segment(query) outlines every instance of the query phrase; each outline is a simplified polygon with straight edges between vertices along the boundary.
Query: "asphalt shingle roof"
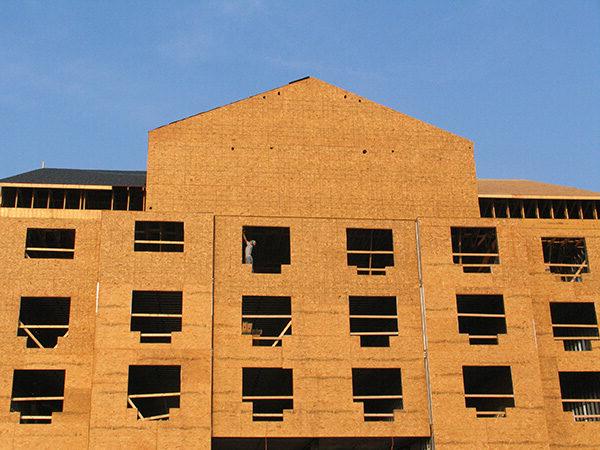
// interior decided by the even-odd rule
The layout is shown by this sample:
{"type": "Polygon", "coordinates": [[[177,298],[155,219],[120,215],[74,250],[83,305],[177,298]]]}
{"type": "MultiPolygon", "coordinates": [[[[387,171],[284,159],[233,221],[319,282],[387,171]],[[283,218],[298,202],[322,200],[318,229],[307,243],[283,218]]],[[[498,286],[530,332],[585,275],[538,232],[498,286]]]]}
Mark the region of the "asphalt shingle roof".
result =
{"type": "Polygon", "coordinates": [[[69,169],[47,168],[42,168],[20,174],[2,179],[0,179],[0,183],[11,183],[61,185],[86,185],[143,187],[146,183],[146,171],[95,170],[69,169]]]}

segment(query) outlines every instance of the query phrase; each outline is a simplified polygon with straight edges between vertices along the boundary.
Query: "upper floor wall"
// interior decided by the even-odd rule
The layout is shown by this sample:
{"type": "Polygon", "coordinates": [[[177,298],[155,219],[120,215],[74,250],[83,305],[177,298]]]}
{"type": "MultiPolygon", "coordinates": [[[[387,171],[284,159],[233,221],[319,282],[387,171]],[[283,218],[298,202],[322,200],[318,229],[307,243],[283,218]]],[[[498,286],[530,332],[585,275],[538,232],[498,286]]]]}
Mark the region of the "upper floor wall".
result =
{"type": "Polygon", "coordinates": [[[479,217],[472,142],[313,78],[307,78],[244,100],[161,127],[150,132],[147,183],[147,209],[157,211],[188,211],[238,215],[269,216],[381,218],[449,217],[479,217]]]}

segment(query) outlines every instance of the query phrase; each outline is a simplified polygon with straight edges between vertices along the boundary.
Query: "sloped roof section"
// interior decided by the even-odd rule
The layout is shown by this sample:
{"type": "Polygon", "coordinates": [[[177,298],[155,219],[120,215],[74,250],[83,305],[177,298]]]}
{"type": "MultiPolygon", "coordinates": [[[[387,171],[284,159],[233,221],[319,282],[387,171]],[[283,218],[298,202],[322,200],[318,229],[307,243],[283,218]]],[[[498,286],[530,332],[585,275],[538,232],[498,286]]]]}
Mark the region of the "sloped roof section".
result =
{"type": "Polygon", "coordinates": [[[143,187],[146,183],[146,171],[93,170],[48,168],[42,168],[5,178],[0,180],[0,184],[21,184],[44,185],[70,185],[113,186],[143,187]]]}
{"type": "Polygon", "coordinates": [[[564,199],[562,198],[585,199],[600,199],[600,193],[577,188],[527,180],[497,179],[478,179],[478,193],[480,197],[484,197],[545,198],[564,199]]]}

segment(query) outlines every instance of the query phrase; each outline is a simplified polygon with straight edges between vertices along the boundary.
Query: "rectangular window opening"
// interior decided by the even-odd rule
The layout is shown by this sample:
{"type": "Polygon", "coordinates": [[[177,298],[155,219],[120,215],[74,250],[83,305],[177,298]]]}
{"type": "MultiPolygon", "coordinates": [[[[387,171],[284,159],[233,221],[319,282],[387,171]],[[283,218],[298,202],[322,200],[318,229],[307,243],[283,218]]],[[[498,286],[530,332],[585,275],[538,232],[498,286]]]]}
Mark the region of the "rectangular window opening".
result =
{"type": "Polygon", "coordinates": [[[135,228],[134,251],[145,252],[183,252],[184,248],[184,226],[183,222],[151,221],[135,221],[135,228]]]}
{"type": "Polygon", "coordinates": [[[253,410],[252,415],[253,421],[283,421],[284,416],[283,410],[293,410],[293,376],[292,369],[274,368],[243,368],[242,377],[242,402],[252,402],[253,406],[253,410]]]}
{"type": "Polygon", "coordinates": [[[494,216],[494,199],[488,198],[479,198],[480,217],[484,218],[493,218],[494,216]]]}
{"type": "Polygon", "coordinates": [[[475,295],[456,295],[457,305],[458,326],[460,334],[468,334],[470,345],[498,345],[498,334],[507,334],[503,295],[489,295],[477,294],[475,295]]]}
{"type": "Polygon", "coordinates": [[[515,406],[511,371],[510,366],[463,366],[463,377],[465,397],[465,403],[467,408],[475,408],[477,417],[482,418],[492,418],[505,417],[507,408],[515,406]]]}
{"type": "Polygon", "coordinates": [[[478,227],[451,227],[452,251],[453,260],[454,264],[461,265],[464,273],[491,273],[493,265],[499,264],[498,242],[495,228],[491,227],[482,228],[478,227]]]}
{"type": "Polygon", "coordinates": [[[74,259],[75,237],[75,229],[54,229],[28,228],[26,238],[25,258],[74,259]]]}
{"type": "Polygon", "coordinates": [[[137,419],[145,421],[152,420],[168,420],[170,409],[180,407],[181,366],[177,365],[129,365],[127,404],[127,408],[133,408],[137,410],[137,419]]]}
{"type": "Polygon", "coordinates": [[[129,211],[142,211],[144,208],[144,202],[145,192],[142,187],[129,187],[129,211]]]}
{"type": "Polygon", "coordinates": [[[563,341],[563,346],[566,351],[588,351],[592,350],[592,340],[599,340],[599,334],[595,306],[594,302],[551,302],[550,306],[553,335],[555,340],[563,341]]]}
{"type": "Polygon", "coordinates": [[[361,347],[389,347],[390,344],[389,337],[398,335],[398,323],[397,304],[395,296],[349,296],[349,310],[350,332],[350,336],[360,336],[360,343],[361,347]]]}
{"type": "Polygon", "coordinates": [[[385,275],[387,267],[394,267],[393,236],[392,230],[388,229],[363,229],[349,228],[346,230],[347,240],[347,262],[348,266],[356,266],[358,275],[385,275]]]}
{"type": "Polygon", "coordinates": [[[394,421],[394,411],[403,409],[401,369],[397,368],[352,368],[353,402],[363,402],[363,416],[365,421],[384,421],[389,422],[394,421]]]}
{"type": "Polygon", "coordinates": [[[282,265],[291,265],[290,246],[290,227],[243,226],[242,231],[242,264],[252,264],[252,272],[257,273],[281,273],[281,269],[282,265]]]}
{"type": "Polygon", "coordinates": [[[283,337],[292,333],[291,297],[271,296],[242,296],[242,334],[252,335],[252,346],[261,346],[278,347],[282,346],[283,337]]]}
{"type": "Polygon", "coordinates": [[[132,306],[130,330],[133,332],[140,332],[140,343],[171,343],[172,335],[173,332],[180,332],[182,329],[182,291],[132,291],[132,306]]]}
{"type": "Polygon", "coordinates": [[[596,215],[595,206],[595,202],[592,200],[582,200],[581,202],[582,218],[585,219],[596,219],[599,217],[596,215]]]}
{"type": "Polygon", "coordinates": [[[65,191],[61,189],[50,189],[49,194],[50,195],[49,202],[49,208],[54,209],[63,209],[64,207],[65,195],[65,191]]]}
{"type": "Polygon", "coordinates": [[[509,214],[510,218],[515,219],[522,219],[523,217],[523,201],[519,199],[510,199],[508,202],[509,210],[509,214]]]}
{"type": "Polygon", "coordinates": [[[64,394],[65,374],[65,370],[14,370],[10,410],[12,412],[20,412],[20,424],[50,424],[52,421],[52,413],[63,411],[64,394]]]}
{"type": "Polygon", "coordinates": [[[33,188],[18,188],[17,195],[17,208],[31,208],[33,200],[33,188]]]}
{"type": "Polygon", "coordinates": [[[33,208],[48,208],[49,198],[49,189],[37,188],[33,190],[34,197],[33,202],[33,208]]]}
{"type": "Polygon", "coordinates": [[[578,422],[600,421],[600,372],[559,372],[559,378],[563,411],[569,411],[573,413],[574,420],[578,422]]]}
{"type": "Polygon", "coordinates": [[[544,262],[547,271],[558,276],[561,281],[570,282],[579,282],[583,281],[582,274],[589,272],[589,267],[586,247],[585,238],[575,237],[544,237],[541,239],[543,252],[544,262]]]}
{"type": "Polygon", "coordinates": [[[1,194],[2,198],[1,205],[3,207],[11,207],[11,208],[16,206],[17,196],[17,188],[13,187],[1,187],[1,194]]]}
{"type": "Polygon", "coordinates": [[[56,297],[21,297],[20,310],[17,336],[26,337],[26,348],[55,348],[58,344],[58,338],[67,336],[69,327],[70,305],[70,298],[56,297]]]}
{"type": "Polygon", "coordinates": [[[86,210],[111,210],[112,194],[112,190],[85,190],[84,192],[85,198],[85,202],[84,202],[86,210]]]}

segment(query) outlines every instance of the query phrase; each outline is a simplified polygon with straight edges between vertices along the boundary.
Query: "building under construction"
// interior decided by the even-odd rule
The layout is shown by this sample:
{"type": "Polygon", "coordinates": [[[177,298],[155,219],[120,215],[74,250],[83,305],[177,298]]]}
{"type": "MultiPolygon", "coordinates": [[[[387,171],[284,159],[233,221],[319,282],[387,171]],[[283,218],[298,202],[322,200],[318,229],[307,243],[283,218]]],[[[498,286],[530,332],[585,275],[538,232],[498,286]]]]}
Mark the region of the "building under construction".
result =
{"type": "Polygon", "coordinates": [[[600,448],[600,347],[596,306],[600,304],[600,193],[530,181],[476,179],[473,142],[314,78],[305,78],[232,104],[176,121],[149,132],[147,172],[52,169],[39,169],[1,180],[0,361],[1,448],[155,448],[331,450],[600,448]]]}

